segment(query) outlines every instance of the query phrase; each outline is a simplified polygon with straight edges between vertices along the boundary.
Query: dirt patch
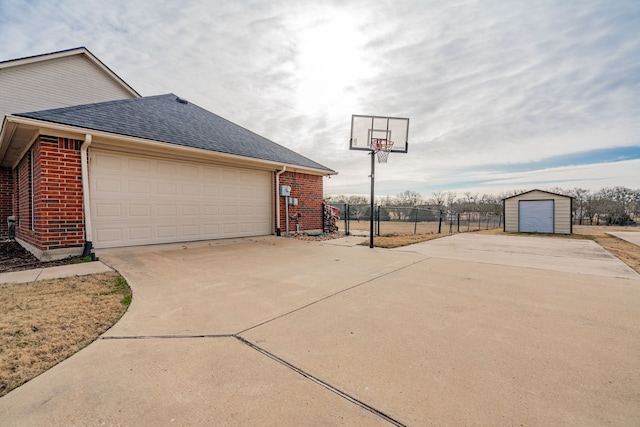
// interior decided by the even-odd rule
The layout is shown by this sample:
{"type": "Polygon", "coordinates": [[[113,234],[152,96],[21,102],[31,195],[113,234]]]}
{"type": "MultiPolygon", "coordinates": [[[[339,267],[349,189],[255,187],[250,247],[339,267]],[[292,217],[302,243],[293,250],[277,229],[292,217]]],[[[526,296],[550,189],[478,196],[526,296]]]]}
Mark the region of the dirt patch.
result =
{"type": "Polygon", "coordinates": [[[617,257],[634,270],[640,274],[640,247],[617,237],[607,234],[598,234],[593,236],[593,239],[602,247],[617,257]]]}
{"type": "Polygon", "coordinates": [[[110,272],[96,275],[47,280],[24,284],[0,284],[0,397],[55,365],[89,344],[108,329],[123,315],[131,301],[131,292],[124,279],[114,272],[110,272]]]}
{"type": "MultiPolygon", "coordinates": [[[[380,236],[374,236],[374,246],[388,249],[400,247],[448,236],[450,234],[402,234],[393,233],[380,236]]],[[[358,244],[360,245],[367,246],[370,244],[370,240],[368,239],[358,244]]]]}

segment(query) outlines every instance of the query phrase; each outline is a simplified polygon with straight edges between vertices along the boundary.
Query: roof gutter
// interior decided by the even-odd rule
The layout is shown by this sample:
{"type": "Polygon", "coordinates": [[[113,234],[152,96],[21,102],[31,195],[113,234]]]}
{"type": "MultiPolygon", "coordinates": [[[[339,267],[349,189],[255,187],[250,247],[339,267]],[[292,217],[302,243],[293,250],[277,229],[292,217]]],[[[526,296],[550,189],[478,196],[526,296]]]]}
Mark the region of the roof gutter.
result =
{"type": "Polygon", "coordinates": [[[282,165],[282,170],[276,172],[275,188],[276,208],[276,225],[277,223],[276,234],[277,236],[281,236],[281,224],[280,203],[281,198],[279,195],[280,181],[279,179],[281,174],[282,174],[286,171],[287,167],[286,165],[282,165]]]}
{"type": "Polygon", "coordinates": [[[91,256],[92,260],[95,260],[95,255],[93,251],[92,240],[92,228],[90,204],[88,164],[88,149],[92,142],[92,135],[87,133],[80,150],[81,158],[81,171],[84,215],[85,229],[85,244],[82,256],[84,257],[91,256]]]}

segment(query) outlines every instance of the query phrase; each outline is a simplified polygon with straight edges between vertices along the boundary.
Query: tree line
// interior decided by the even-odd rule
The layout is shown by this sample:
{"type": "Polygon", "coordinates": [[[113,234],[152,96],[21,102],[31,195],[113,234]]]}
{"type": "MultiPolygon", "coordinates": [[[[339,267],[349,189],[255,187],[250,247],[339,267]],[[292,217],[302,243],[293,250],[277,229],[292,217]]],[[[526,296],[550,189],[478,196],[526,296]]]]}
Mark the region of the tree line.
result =
{"type": "MultiPolygon", "coordinates": [[[[625,225],[637,223],[640,219],[640,191],[618,186],[619,187],[606,187],[596,191],[580,188],[565,189],[558,187],[545,190],[550,192],[573,197],[573,216],[575,224],[608,225],[625,225]]],[[[473,213],[483,215],[502,215],[504,199],[513,196],[526,192],[528,190],[515,190],[497,195],[489,194],[481,194],[469,191],[459,194],[454,191],[437,191],[426,197],[415,191],[408,190],[393,196],[383,196],[375,199],[376,205],[387,208],[419,208],[457,214],[464,214],[473,213]]],[[[326,197],[327,203],[336,205],[341,204],[350,204],[352,214],[356,217],[369,217],[369,197],[357,195],[336,195],[326,197]]]]}

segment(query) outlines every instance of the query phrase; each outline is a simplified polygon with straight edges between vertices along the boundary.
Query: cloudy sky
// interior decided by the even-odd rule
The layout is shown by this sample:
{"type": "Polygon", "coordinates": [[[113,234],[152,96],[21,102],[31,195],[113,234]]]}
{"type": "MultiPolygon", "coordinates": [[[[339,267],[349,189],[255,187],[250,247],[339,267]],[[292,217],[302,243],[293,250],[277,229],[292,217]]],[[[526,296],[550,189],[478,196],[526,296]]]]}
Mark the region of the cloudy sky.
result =
{"type": "Polygon", "coordinates": [[[376,195],[394,195],[409,189],[428,196],[437,191],[475,192],[499,194],[504,191],[579,187],[593,190],[618,185],[640,190],[640,0],[454,0],[442,1],[376,0],[340,1],[267,0],[168,1],[121,0],[0,0],[0,61],[84,46],[144,96],[171,92],[340,172],[324,184],[326,194],[369,194],[370,161],[367,152],[348,150],[351,114],[410,117],[409,153],[391,155],[388,163],[376,167],[376,195]]]}

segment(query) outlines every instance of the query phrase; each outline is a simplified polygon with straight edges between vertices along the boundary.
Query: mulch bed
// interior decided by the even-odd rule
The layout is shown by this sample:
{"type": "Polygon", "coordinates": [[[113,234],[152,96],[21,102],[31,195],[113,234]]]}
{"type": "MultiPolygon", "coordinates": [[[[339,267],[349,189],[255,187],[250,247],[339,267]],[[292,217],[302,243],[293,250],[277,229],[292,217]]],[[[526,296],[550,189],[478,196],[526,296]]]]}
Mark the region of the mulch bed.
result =
{"type": "Polygon", "coordinates": [[[82,257],[71,257],[60,260],[44,262],[39,261],[36,257],[25,249],[15,241],[8,240],[0,241],[0,273],[5,272],[19,271],[47,267],[71,264],[78,262],[82,257]]]}
{"type": "Polygon", "coordinates": [[[332,233],[312,234],[308,234],[304,232],[298,233],[293,233],[285,237],[300,239],[298,240],[313,241],[319,241],[330,240],[345,237],[345,233],[339,232],[332,233]]]}

